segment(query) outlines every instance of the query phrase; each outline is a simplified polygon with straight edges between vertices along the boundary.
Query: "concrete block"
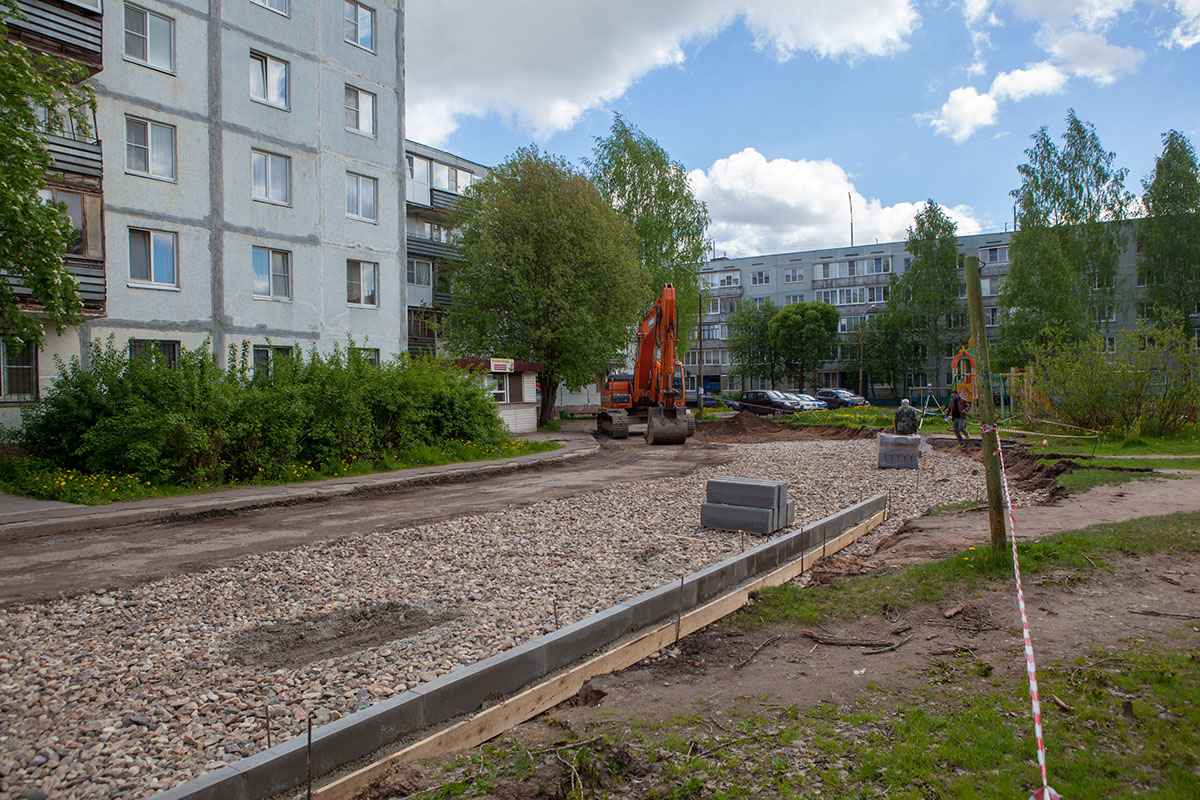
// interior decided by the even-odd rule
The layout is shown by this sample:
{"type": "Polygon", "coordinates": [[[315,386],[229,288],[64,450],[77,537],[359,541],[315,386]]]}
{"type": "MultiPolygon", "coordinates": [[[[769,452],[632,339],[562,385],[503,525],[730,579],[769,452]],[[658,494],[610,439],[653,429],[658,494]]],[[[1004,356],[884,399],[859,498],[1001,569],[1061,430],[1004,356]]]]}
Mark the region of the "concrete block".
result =
{"type": "Polygon", "coordinates": [[[247,800],[239,772],[232,766],[226,766],[152,796],[151,800],[247,800]]]}
{"type": "Polygon", "coordinates": [[[677,581],[644,593],[622,604],[630,609],[632,629],[637,630],[674,619],[682,605],[685,610],[695,605],[696,585],[686,586],[681,594],[680,583],[677,581]]]}
{"type": "Polygon", "coordinates": [[[783,526],[785,527],[789,527],[793,525],[795,521],[795,504],[791,501],[786,501],[786,509],[783,526]]]}
{"type": "MultiPolygon", "coordinates": [[[[307,734],[301,734],[280,744],[236,762],[233,766],[239,773],[242,793],[236,796],[257,800],[279,794],[302,784],[305,780],[307,769],[307,734]]],[[[313,776],[321,774],[316,752],[318,730],[314,730],[313,776]]],[[[327,764],[326,769],[334,768],[337,764],[327,764]]]]}
{"type": "Polygon", "coordinates": [[[603,647],[632,631],[633,610],[628,604],[619,604],[538,639],[531,643],[540,645],[544,648],[547,673],[551,672],[603,647]]]}
{"type": "Polygon", "coordinates": [[[363,711],[374,711],[374,718],[378,726],[381,745],[386,745],[408,734],[425,728],[424,697],[416,691],[407,691],[386,699],[363,711]]]}
{"type": "Polygon", "coordinates": [[[486,700],[501,696],[517,689],[546,674],[546,648],[536,640],[459,669],[420,686],[413,690],[422,697],[425,726],[438,724],[459,715],[472,712],[480,708],[486,700]]]}
{"type": "Polygon", "coordinates": [[[701,526],[727,530],[740,530],[756,533],[773,533],[777,528],[777,511],[772,507],[762,508],[746,506],[720,504],[705,502],[701,508],[701,526]]]}
{"type": "Polygon", "coordinates": [[[784,546],[781,539],[774,539],[757,546],[746,552],[747,556],[753,558],[747,560],[747,567],[748,577],[768,573],[780,566],[783,561],[784,546]]]}
{"type": "Polygon", "coordinates": [[[778,508],[786,500],[787,482],[731,477],[719,477],[707,480],[707,489],[706,500],[711,503],[716,503],[764,508],[778,508]]]}
{"type": "Polygon", "coordinates": [[[689,576],[684,580],[684,586],[695,584],[696,604],[702,604],[722,594],[727,590],[741,583],[748,575],[747,563],[753,556],[747,559],[744,554],[739,554],[689,576]]]}
{"type": "Polygon", "coordinates": [[[878,468],[916,469],[918,465],[921,436],[915,435],[898,435],[882,433],[877,437],[878,447],[878,468]]]}

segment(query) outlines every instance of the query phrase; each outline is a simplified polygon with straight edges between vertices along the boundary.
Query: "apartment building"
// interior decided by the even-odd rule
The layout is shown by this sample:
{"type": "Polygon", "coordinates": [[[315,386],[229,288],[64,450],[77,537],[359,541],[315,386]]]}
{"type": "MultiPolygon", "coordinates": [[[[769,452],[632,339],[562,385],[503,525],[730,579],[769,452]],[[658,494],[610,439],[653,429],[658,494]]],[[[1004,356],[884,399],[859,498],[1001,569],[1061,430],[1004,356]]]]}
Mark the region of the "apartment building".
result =
{"type": "MultiPolygon", "coordinates": [[[[912,262],[904,241],[734,258],[715,258],[700,268],[708,298],[697,341],[684,358],[686,390],[695,393],[698,379],[706,394],[746,388],[767,388],[760,379],[743,382],[734,372],[727,345],[729,317],[743,303],[787,305],[798,302],[823,301],[835,306],[839,313],[838,358],[823,365],[816,375],[817,385],[805,384],[808,389],[826,387],[858,388],[857,360],[858,332],[865,319],[887,305],[892,276],[903,274],[912,262]]],[[[989,340],[994,343],[1004,310],[999,305],[1000,284],[1008,270],[1010,231],[957,237],[959,254],[979,257],[985,322],[989,340]]],[[[1132,326],[1145,311],[1136,269],[1136,244],[1131,236],[1118,264],[1122,301],[1113,305],[1099,322],[1103,334],[1110,340],[1120,330],[1132,326]]],[[[951,352],[929,357],[924,370],[909,376],[908,385],[942,387],[952,385],[951,352]]],[[[797,382],[793,376],[774,388],[795,390],[797,382]]]]}
{"type": "MultiPolygon", "coordinates": [[[[406,349],[406,308],[403,102],[403,10],[398,2],[297,3],[290,0],[110,0],[101,13],[100,0],[22,0],[22,10],[60,9],[67,17],[52,32],[64,49],[87,35],[97,106],[95,141],[72,145],[91,156],[86,168],[95,172],[82,206],[83,255],[102,285],[83,284],[98,296],[81,325],[49,340],[30,365],[43,391],[55,376],[54,358],[84,355],[90,341],[109,338],[135,354],[153,348],[170,357],[208,341],[222,363],[228,347],[249,348],[257,362],[275,351],[355,345],[371,358],[380,360],[406,349]]],[[[0,423],[16,421],[11,408],[3,408],[0,423]]],[[[32,400],[29,393],[5,401],[32,400]]]]}
{"type": "Polygon", "coordinates": [[[464,192],[474,183],[486,176],[488,168],[450,153],[408,140],[406,155],[406,199],[407,261],[406,265],[407,319],[407,348],[412,355],[439,353],[438,326],[450,300],[449,287],[444,264],[455,255],[455,236],[450,227],[450,218],[464,192]]]}

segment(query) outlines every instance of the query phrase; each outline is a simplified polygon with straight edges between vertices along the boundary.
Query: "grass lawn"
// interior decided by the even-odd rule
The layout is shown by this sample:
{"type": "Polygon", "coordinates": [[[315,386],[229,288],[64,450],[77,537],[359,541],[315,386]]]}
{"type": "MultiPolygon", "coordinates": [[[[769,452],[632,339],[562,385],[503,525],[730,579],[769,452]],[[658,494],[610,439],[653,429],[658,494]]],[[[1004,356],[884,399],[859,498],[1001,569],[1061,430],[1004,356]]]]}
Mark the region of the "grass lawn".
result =
{"type": "Polygon", "coordinates": [[[440,447],[429,446],[418,448],[404,457],[387,458],[376,460],[354,459],[321,465],[297,464],[288,467],[280,479],[263,479],[247,483],[227,484],[158,485],[143,481],[131,475],[102,475],[62,469],[28,458],[0,460],[0,492],[42,499],[89,505],[96,505],[150,498],[208,493],[253,486],[283,485],[341,477],[348,477],[430,466],[507,458],[560,449],[557,443],[513,440],[494,448],[486,448],[466,442],[449,442],[440,447]]]}
{"type": "Polygon", "coordinates": [[[895,410],[872,406],[857,406],[859,407],[804,412],[792,415],[786,421],[794,426],[827,425],[854,427],[870,427],[891,428],[895,410]]]}
{"type": "MultiPolygon", "coordinates": [[[[1146,435],[1131,437],[1119,435],[1102,435],[1099,443],[1089,439],[1057,439],[1049,436],[1049,448],[1056,455],[1089,455],[1104,456],[1145,455],[1200,455],[1200,424],[1190,423],[1184,425],[1177,433],[1167,436],[1154,436],[1146,435]]],[[[1031,446],[1040,448],[1042,439],[1035,437],[1016,437],[1025,441],[1031,446]]],[[[1015,423],[1012,427],[1025,427],[1015,423]]]]}

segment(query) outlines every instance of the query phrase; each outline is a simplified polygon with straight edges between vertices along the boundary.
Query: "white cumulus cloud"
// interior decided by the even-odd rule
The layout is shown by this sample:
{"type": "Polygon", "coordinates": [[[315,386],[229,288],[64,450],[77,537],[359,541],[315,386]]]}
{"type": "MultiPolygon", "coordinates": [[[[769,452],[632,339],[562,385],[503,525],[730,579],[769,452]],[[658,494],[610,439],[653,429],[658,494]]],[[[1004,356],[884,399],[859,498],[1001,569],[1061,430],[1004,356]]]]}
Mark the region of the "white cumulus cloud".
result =
{"type": "Polygon", "coordinates": [[[1112,84],[1122,74],[1133,71],[1143,59],[1144,53],[1138,48],[1114,45],[1108,42],[1102,34],[1076,31],[1060,35],[1050,46],[1050,51],[1062,62],[1063,66],[1075,75],[1088,78],[1103,86],[1112,84]]]}
{"type": "MultiPolygon", "coordinates": [[[[902,240],[924,201],[884,205],[879,199],[866,197],[855,186],[844,168],[830,160],[767,159],[754,148],[748,148],[714,162],[708,170],[693,170],[688,177],[696,196],[707,204],[714,223],[709,231],[718,249],[732,257],[846,245],[849,241],[849,202],[853,197],[855,241],[861,242],[902,240]]],[[[975,233],[982,229],[979,221],[966,206],[947,208],[947,212],[959,225],[959,233],[975,233]]]]}
{"type": "Polygon", "coordinates": [[[972,86],[956,88],[951,91],[947,100],[937,112],[917,115],[917,118],[930,124],[934,130],[947,136],[957,143],[963,143],[979,129],[996,124],[998,105],[997,101],[990,93],[981,93],[972,86]]]}
{"type": "Polygon", "coordinates": [[[1174,0],[1173,4],[1180,17],[1180,22],[1171,32],[1167,44],[1187,49],[1200,43],[1200,0],[1174,0]]]}
{"type": "Polygon", "coordinates": [[[584,113],[618,97],[649,71],[683,63],[685,46],[709,39],[741,19],[759,48],[783,61],[802,51],[821,57],[850,60],[891,54],[904,48],[919,19],[911,0],[743,0],[731,3],[726,0],[611,0],[605,3],[565,3],[560,0],[511,0],[503,4],[473,0],[424,0],[406,5],[407,124],[409,137],[435,145],[443,142],[465,118],[495,114],[542,137],[570,128],[584,113]]]}
{"type": "Polygon", "coordinates": [[[1034,95],[1060,93],[1065,87],[1068,77],[1062,70],[1047,61],[1030,65],[1025,68],[999,73],[994,79],[988,94],[997,100],[1008,100],[1019,101],[1034,95]]]}

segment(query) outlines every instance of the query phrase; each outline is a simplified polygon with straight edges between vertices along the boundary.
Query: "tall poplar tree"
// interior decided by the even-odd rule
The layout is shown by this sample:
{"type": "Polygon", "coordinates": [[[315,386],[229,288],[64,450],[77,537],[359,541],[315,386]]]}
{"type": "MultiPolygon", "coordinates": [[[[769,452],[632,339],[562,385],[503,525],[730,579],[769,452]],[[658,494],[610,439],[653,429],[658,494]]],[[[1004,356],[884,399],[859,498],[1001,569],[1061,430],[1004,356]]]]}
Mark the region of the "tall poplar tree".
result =
{"type": "Polygon", "coordinates": [[[1147,297],[1157,318],[1165,318],[1172,309],[1171,318],[1185,320],[1192,314],[1200,313],[1200,172],[1195,151],[1189,140],[1177,130],[1163,134],[1163,153],[1157,158],[1152,178],[1143,181],[1146,218],[1140,222],[1137,236],[1140,247],[1139,271],[1147,286],[1147,297]]]}
{"type": "Polygon", "coordinates": [[[1080,121],[1072,108],[1068,114],[1060,148],[1043,125],[1032,137],[1033,143],[1025,152],[1029,160],[1017,168],[1022,184],[1010,193],[1016,201],[1016,227],[1010,243],[1010,268],[1001,288],[1001,301],[1008,309],[1002,325],[997,367],[1021,366],[1029,362],[1034,347],[1045,343],[1054,335],[1078,342],[1096,329],[1102,310],[1117,303],[1116,272],[1126,233],[1118,223],[1126,219],[1132,199],[1124,184],[1128,170],[1115,168],[1115,153],[1104,149],[1092,124],[1080,121]]]}

